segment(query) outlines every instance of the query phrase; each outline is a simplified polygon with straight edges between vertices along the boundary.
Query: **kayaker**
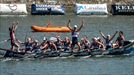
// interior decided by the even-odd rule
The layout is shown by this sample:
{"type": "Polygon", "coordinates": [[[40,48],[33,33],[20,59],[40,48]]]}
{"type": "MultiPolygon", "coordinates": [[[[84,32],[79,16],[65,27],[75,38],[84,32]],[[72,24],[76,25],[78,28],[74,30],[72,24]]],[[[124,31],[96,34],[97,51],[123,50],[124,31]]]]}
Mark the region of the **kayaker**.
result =
{"type": "Polygon", "coordinates": [[[95,37],[91,39],[93,40],[92,41],[90,47],[91,50],[102,49],[100,50],[105,50],[105,47],[103,43],[99,42],[97,38],[95,37]]]}
{"type": "Polygon", "coordinates": [[[71,42],[69,38],[67,37],[66,36],[63,42],[64,46],[64,51],[69,51],[71,46],[71,42]]]}
{"type": "Polygon", "coordinates": [[[77,24],[76,26],[75,24],[73,28],[70,27],[70,23],[71,21],[70,19],[67,25],[67,26],[71,31],[72,35],[71,33],[72,39],[71,50],[72,48],[72,51],[76,44],[78,47],[78,52],[81,48],[80,43],[79,44],[78,38],[79,32],[82,28],[84,26],[83,22],[83,20],[81,25],[80,28],[77,28],[77,24]]]}
{"type": "Polygon", "coordinates": [[[112,48],[112,41],[115,36],[118,32],[118,31],[115,32],[113,36],[108,35],[106,36],[101,32],[103,31],[99,31],[101,35],[104,39],[105,40],[106,50],[109,50],[107,49],[112,48]]]}
{"type": "Polygon", "coordinates": [[[17,20],[17,22],[13,22],[11,27],[9,27],[9,30],[10,34],[9,32],[11,45],[11,50],[15,51],[15,49],[16,47],[18,52],[19,52],[20,44],[19,46],[19,41],[20,40],[16,39],[15,32],[17,28],[18,22],[17,20]]]}
{"type": "Polygon", "coordinates": [[[125,38],[123,31],[119,31],[119,35],[116,40],[116,44],[118,48],[122,48],[124,44],[125,38]]]}

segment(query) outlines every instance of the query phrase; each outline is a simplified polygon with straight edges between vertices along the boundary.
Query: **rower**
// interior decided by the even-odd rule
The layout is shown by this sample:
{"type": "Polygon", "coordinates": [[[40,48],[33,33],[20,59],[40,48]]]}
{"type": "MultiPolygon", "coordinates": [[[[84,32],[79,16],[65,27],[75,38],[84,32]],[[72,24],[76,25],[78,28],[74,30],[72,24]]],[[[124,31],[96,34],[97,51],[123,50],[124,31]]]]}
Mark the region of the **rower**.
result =
{"type": "Polygon", "coordinates": [[[46,43],[41,49],[45,51],[43,52],[50,51],[57,51],[57,48],[54,42],[55,42],[58,40],[54,37],[50,37],[49,40],[46,41],[46,43]]]}
{"type": "Polygon", "coordinates": [[[48,47],[49,47],[51,51],[57,51],[57,47],[54,43],[53,41],[48,41],[48,47]]]}
{"type": "Polygon", "coordinates": [[[41,49],[44,50],[44,46],[46,45],[48,41],[46,37],[45,38],[44,36],[43,41],[41,44],[41,49]]]}
{"type": "Polygon", "coordinates": [[[62,42],[63,42],[61,38],[59,37],[61,36],[56,36],[57,41],[55,43],[56,46],[58,51],[61,51],[62,49],[62,42]]]}
{"type": "Polygon", "coordinates": [[[64,51],[69,51],[70,50],[71,42],[69,38],[67,37],[66,36],[63,42],[64,46],[64,51]]]}
{"type": "Polygon", "coordinates": [[[115,36],[118,32],[118,31],[115,32],[113,36],[108,35],[106,36],[101,32],[103,31],[99,31],[101,35],[104,39],[105,40],[106,50],[109,50],[107,49],[112,48],[112,41],[115,36]]]}
{"type": "Polygon", "coordinates": [[[41,49],[45,51],[43,52],[50,51],[57,51],[57,48],[55,44],[52,40],[48,40],[47,42],[41,49]]]}
{"type": "Polygon", "coordinates": [[[99,42],[97,38],[95,36],[93,39],[92,37],[92,42],[89,48],[92,50],[98,49],[105,50],[105,47],[103,43],[99,42]]]}
{"type": "Polygon", "coordinates": [[[42,51],[40,47],[42,46],[39,45],[39,41],[37,40],[35,40],[34,43],[33,48],[33,52],[38,54],[39,53],[43,52],[42,51]]]}
{"type": "Polygon", "coordinates": [[[124,44],[125,38],[124,33],[121,31],[119,31],[119,36],[117,37],[116,42],[117,48],[122,48],[124,44]]]}
{"type": "Polygon", "coordinates": [[[16,39],[15,32],[17,28],[18,22],[17,20],[17,22],[13,22],[12,25],[12,27],[9,27],[10,36],[11,46],[11,50],[13,50],[14,52],[15,48],[17,48],[18,53],[20,48],[19,42],[20,41],[16,39]]]}
{"type": "Polygon", "coordinates": [[[85,47],[84,48],[84,50],[89,50],[90,43],[87,37],[85,35],[85,37],[81,39],[81,46],[85,47]]]}
{"type": "Polygon", "coordinates": [[[33,45],[34,43],[32,38],[28,37],[27,40],[27,42],[25,42],[25,52],[30,51],[31,53],[33,49],[33,45]]]}
{"type": "MultiPolygon", "coordinates": [[[[103,40],[99,37],[97,37],[97,40],[103,44],[104,46],[104,44],[103,40]]],[[[100,48],[103,48],[103,46],[100,46],[100,48]]]]}
{"type": "Polygon", "coordinates": [[[77,29],[77,25],[74,25],[73,29],[72,27],[71,29],[70,24],[71,20],[70,19],[67,25],[67,27],[71,30],[72,34],[71,37],[72,35],[72,39],[71,50],[72,48],[72,51],[76,44],[78,47],[78,51],[80,51],[81,47],[79,41],[78,43],[78,38],[79,32],[82,28],[84,26],[83,21],[82,19],[82,23],[80,27],[80,28],[77,29]]]}

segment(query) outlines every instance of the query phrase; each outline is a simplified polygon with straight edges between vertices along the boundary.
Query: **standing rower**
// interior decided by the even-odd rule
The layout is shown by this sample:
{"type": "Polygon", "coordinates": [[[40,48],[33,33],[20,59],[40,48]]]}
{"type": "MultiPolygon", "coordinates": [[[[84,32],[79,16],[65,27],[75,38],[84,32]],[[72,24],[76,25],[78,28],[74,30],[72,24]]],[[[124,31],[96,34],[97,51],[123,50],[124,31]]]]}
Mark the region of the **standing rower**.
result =
{"type": "Polygon", "coordinates": [[[72,33],[71,37],[72,35],[72,39],[71,50],[72,48],[72,51],[76,44],[78,46],[78,50],[82,49],[81,48],[79,41],[78,43],[78,38],[79,32],[82,28],[84,25],[82,20],[82,26],[81,24],[80,28],[77,29],[77,25],[74,25],[73,29],[72,27],[71,29],[70,24],[71,20],[70,19],[67,25],[67,26],[71,31],[72,33]]]}
{"type": "Polygon", "coordinates": [[[19,42],[16,38],[15,34],[16,28],[17,30],[18,20],[17,22],[13,22],[11,27],[9,27],[9,29],[10,35],[9,33],[10,37],[11,46],[11,50],[13,50],[14,52],[16,46],[18,52],[20,47],[18,43],[19,42]]]}

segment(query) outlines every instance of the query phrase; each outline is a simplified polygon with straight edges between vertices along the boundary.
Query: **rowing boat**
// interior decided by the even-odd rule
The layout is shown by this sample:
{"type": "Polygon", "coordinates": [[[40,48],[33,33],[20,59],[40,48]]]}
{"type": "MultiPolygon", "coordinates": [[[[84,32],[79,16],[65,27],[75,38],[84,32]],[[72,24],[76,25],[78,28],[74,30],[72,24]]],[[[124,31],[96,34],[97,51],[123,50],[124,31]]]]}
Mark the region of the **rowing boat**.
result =
{"type": "MultiPolygon", "coordinates": [[[[121,48],[112,49],[112,48],[108,50],[105,50],[105,51],[98,49],[90,51],[92,52],[88,51],[81,50],[77,52],[73,52],[72,50],[66,51],[60,51],[62,52],[58,51],[50,51],[38,53],[37,52],[34,56],[34,58],[38,58],[42,57],[40,58],[55,57],[62,57],[75,56],[73,57],[87,56],[92,55],[90,56],[101,55],[119,55],[128,54],[133,52],[134,55],[134,42],[131,43],[121,48]]],[[[21,58],[26,56],[27,55],[31,55],[23,52],[16,52],[6,49],[4,49],[0,48],[0,55],[3,55],[3,57],[16,57],[21,58]]]]}

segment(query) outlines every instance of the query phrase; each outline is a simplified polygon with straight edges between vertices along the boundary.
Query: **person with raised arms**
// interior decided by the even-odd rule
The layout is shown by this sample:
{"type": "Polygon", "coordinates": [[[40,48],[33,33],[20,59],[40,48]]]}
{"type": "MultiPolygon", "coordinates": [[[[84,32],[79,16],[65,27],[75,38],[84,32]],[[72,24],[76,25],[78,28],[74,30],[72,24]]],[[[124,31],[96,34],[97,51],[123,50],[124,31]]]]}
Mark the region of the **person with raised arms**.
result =
{"type": "Polygon", "coordinates": [[[11,45],[11,50],[14,51],[15,51],[15,49],[16,47],[18,52],[19,52],[20,44],[19,46],[19,41],[20,40],[16,39],[15,32],[17,28],[17,25],[20,23],[17,21],[15,22],[13,22],[11,27],[9,27],[9,32],[11,45]]]}
{"type": "Polygon", "coordinates": [[[79,33],[83,26],[84,26],[83,21],[82,19],[82,23],[80,27],[81,28],[77,28],[77,24],[76,26],[75,24],[73,28],[70,27],[70,23],[71,21],[70,19],[67,25],[67,26],[71,31],[72,35],[71,33],[72,40],[71,49],[73,50],[76,44],[78,47],[78,52],[81,48],[80,44],[78,40],[79,33]]]}
{"type": "Polygon", "coordinates": [[[106,50],[110,48],[112,48],[112,41],[115,36],[118,32],[117,30],[114,34],[115,35],[110,36],[110,35],[105,36],[102,32],[103,31],[99,31],[101,35],[104,39],[105,40],[106,50]]]}

